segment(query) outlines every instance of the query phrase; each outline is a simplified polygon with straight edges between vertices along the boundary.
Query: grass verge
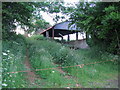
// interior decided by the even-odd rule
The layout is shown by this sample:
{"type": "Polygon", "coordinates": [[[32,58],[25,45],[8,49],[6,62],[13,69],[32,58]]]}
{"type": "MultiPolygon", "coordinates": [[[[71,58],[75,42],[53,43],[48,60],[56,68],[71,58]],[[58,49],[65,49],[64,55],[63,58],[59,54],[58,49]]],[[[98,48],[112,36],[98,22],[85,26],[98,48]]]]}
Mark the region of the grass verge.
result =
{"type": "Polygon", "coordinates": [[[25,57],[25,51],[26,47],[25,40],[22,38],[17,38],[17,35],[15,39],[17,40],[4,40],[2,43],[3,47],[2,48],[2,70],[3,68],[2,73],[2,88],[23,88],[27,87],[27,83],[25,79],[24,72],[18,73],[6,73],[9,72],[13,72],[26,70],[24,64],[23,64],[25,57]]]}

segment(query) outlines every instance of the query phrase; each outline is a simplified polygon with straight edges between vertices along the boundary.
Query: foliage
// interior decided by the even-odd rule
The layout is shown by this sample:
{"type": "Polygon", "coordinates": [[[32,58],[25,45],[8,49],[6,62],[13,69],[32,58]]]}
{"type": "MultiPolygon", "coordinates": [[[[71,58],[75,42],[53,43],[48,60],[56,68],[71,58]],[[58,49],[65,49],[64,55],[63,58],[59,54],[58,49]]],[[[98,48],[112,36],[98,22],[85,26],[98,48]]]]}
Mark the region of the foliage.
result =
{"type": "Polygon", "coordinates": [[[25,57],[25,47],[26,49],[25,40],[20,36],[16,37],[18,36],[14,37],[17,39],[15,40],[5,40],[1,43],[3,43],[2,54],[2,87],[5,88],[23,88],[27,87],[28,83],[26,81],[24,75],[26,74],[22,73],[9,73],[7,72],[12,72],[21,71],[25,70],[24,64],[23,64],[25,57]]]}
{"type": "MultiPolygon", "coordinates": [[[[36,74],[40,76],[43,80],[42,82],[38,80],[37,83],[43,83],[43,82],[45,83],[44,88],[47,87],[51,88],[56,87],[61,87],[65,84],[68,83],[69,80],[67,78],[65,81],[63,75],[55,69],[51,69],[53,68],[57,68],[57,67],[54,63],[55,60],[53,59],[55,59],[49,52],[44,44],[48,45],[46,46],[51,45],[46,42],[49,40],[47,40],[41,36],[38,36],[38,35],[27,39],[28,48],[29,52],[29,56],[32,67],[36,70],[38,69],[42,69],[44,70],[36,71],[36,74]],[[41,44],[43,45],[40,45],[41,44]],[[49,70],[46,70],[47,69],[49,70]]],[[[71,78],[70,80],[72,81],[71,78]]],[[[73,81],[72,83],[74,83],[73,81]]]]}
{"type": "MultiPolygon", "coordinates": [[[[93,62],[104,61],[104,60],[113,59],[117,60],[119,59],[117,55],[116,56],[102,51],[100,46],[101,46],[108,51],[115,53],[118,52],[119,48],[119,32],[118,28],[119,20],[119,6],[116,5],[116,3],[81,3],[73,10],[76,12],[64,12],[71,14],[71,19],[81,28],[91,35],[90,44],[93,43],[94,47],[88,50],[72,50],[67,47],[63,46],[59,43],[57,43],[51,39],[47,39],[41,36],[34,36],[26,39],[22,36],[9,31],[12,30],[16,27],[15,23],[19,23],[21,25],[27,25],[31,27],[31,20],[30,20],[33,15],[33,13],[37,12],[37,11],[34,6],[39,7],[40,11],[42,10],[47,11],[45,10],[52,11],[49,13],[58,13],[62,11],[56,11],[59,9],[56,6],[50,10],[49,9],[50,6],[48,2],[44,3],[32,3],[14,2],[16,3],[10,2],[6,2],[4,3],[3,4],[3,32],[5,32],[3,35],[3,48],[2,52],[3,56],[3,78],[2,83],[3,81],[3,87],[12,88],[16,88],[27,87],[28,85],[25,79],[24,74],[25,73],[19,73],[7,74],[7,72],[20,71],[21,71],[25,70],[23,62],[25,57],[25,53],[26,45],[27,43],[27,48],[29,51],[29,56],[32,67],[35,69],[58,68],[56,67],[61,66],[63,67],[68,66],[72,66],[81,64],[85,64],[93,62]],[[95,46],[95,42],[99,44],[99,46],[95,46]],[[47,7],[48,6],[48,8],[44,8],[47,7]]],[[[41,87],[50,87],[52,88],[68,86],[69,85],[64,85],[69,83],[74,85],[69,86],[74,88],[76,83],[80,83],[85,87],[91,88],[102,87],[104,88],[109,83],[105,81],[108,79],[112,79],[110,78],[116,79],[118,71],[118,65],[117,61],[115,62],[111,62],[112,61],[106,63],[84,66],[83,68],[77,67],[63,68],[64,72],[65,70],[68,75],[78,78],[76,82],[74,82],[74,78],[68,79],[65,78],[64,75],[59,72],[55,69],[52,69],[40,71],[36,71],[36,75],[37,74],[43,79],[37,82],[40,83],[41,87]],[[97,85],[94,83],[102,83],[102,80],[104,85],[97,85]],[[45,84],[42,86],[43,82],[45,84]]],[[[39,21],[38,18],[42,19],[40,18],[42,17],[38,16],[36,24],[38,24],[42,26],[40,27],[45,26],[39,22],[45,23],[45,22],[41,20],[39,21]]],[[[67,8],[64,8],[63,6],[63,10],[67,8]]],[[[73,9],[69,10],[72,11],[73,9]]],[[[60,10],[62,10],[61,7],[60,10]]],[[[58,4],[57,2],[56,5],[58,4]]],[[[68,10],[71,8],[67,9],[68,10]]],[[[111,86],[114,87],[116,86],[111,86]]]]}
{"type": "Polygon", "coordinates": [[[76,22],[77,26],[84,30],[88,35],[91,35],[91,38],[94,45],[90,45],[93,46],[96,44],[101,44],[106,45],[104,49],[105,49],[110,52],[112,53],[119,54],[120,48],[120,44],[119,40],[120,36],[120,32],[119,28],[120,24],[119,25],[120,19],[120,12],[119,8],[120,4],[119,6],[120,3],[112,2],[104,3],[106,2],[92,3],[82,3],[80,2],[77,6],[76,11],[78,12],[73,12],[75,13],[71,14],[71,19],[75,24],[76,22]]]}
{"type": "Polygon", "coordinates": [[[93,47],[90,49],[71,50],[67,47],[63,46],[59,43],[56,43],[56,42],[52,40],[48,40],[45,38],[41,36],[37,35],[38,36],[34,36],[27,39],[29,51],[29,54],[32,66],[34,67],[34,69],[49,69],[49,70],[36,71],[36,75],[37,74],[44,80],[40,81],[38,80],[37,82],[41,84],[43,83],[45,83],[41,86],[50,88],[57,87],[62,87],[69,83],[70,85],[70,87],[75,87],[76,83],[80,83],[83,87],[88,88],[93,88],[100,87],[104,88],[108,86],[113,87],[117,87],[117,85],[107,85],[109,82],[107,80],[112,78],[116,80],[117,79],[118,69],[118,64],[117,60],[119,60],[119,58],[117,55],[113,55],[106,52],[101,51],[101,48],[99,47],[93,47]],[[111,61],[93,65],[86,65],[82,68],[78,67],[74,67],[62,68],[63,71],[65,71],[65,74],[61,74],[55,69],[50,69],[47,68],[56,68],[60,66],[62,67],[71,66],[82,64],[86,64],[96,62],[108,60],[112,60],[112,59],[117,61],[111,62],[111,61]],[[62,77],[66,75],[68,75],[72,77],[71,79],[70,80],[66,78],[62,77]],[[72,78],[74,77],[77,79],[74,83],[74,78],[72,78]],[[100,83],[100,85],[98,84],[95,83],[100,83]],[[72,83],[71,81],[72,79],[72,83]]]}
{"type": "Polygon", "coordinates": [[[89,50],[77,50],[77,54],[78,52],[83,60],[84,58],[84,64],[87,64],[92,62],[96,62],[108,60],[117,60],[112,62],[111,61],[107,62],[99,63],[88,65],[83,66],[83,68],[78,68],[80,67],[73,68],[73,69],[70,73],[73,75],[77,76],[79,81],[82,83],[83,87],[85,86],[87,88],[91,88],[100,87],[98,88],[104,87],[102,88],[109,87],[114,87],[117,85],[112,86],[111,84],[110,86],[106,84],[109,83],[105,80],[108,79],[112,78],[111,77],[115,79],[115,77],[113,77],[115,73],[118,73],[118,67],[115,66],[118,66],[118,61],[116,61],[120,59],[119,58],[117,55],[115,55],[105,52],[103,52],[98,50],[97,51],[98,47],[93,47],[89,50]]]}
{"type": "Polygon", "coordinates": [[[49,14],[53,15],[55,16],[51,18],[53,18],[53,22],[54,20],[56,24],[59,20],[64,21],[62,20],[67,20],[66,16],[67,17],[69,17],[72,12],[73,12],[75,7],[73,6],[75,5],[65,3],[64,1],[59,1],[55,2],[54,0],[54,2],[50,1],[51,2],[46,2],[46,8],[44,8],[44,11],[48,13],[49,14]]]}
{"type": "Polygon", "coordinates": [[[34,28],[35,30],[34,31],[36,32],[41,30],[42,31],[44,29],[48,29],[46,28],[50,27],[50,24],[43,19],[36,19],[36,21],[37,22],[33,23],[33,29],[31,30],[32,32],[34,28]]]}
{"type": "Polygon", "coordinates": [[[62,15],[62,16],[57,15],[66,9],[65,8],[63,5],[64,5],[64,2],[49,2],[45,11],[51,14],[56,14],[54,18],[52,19],[57,23],[60,18],[64,18],[62,19],[66,18],[62,15]]]}
{"type": "Polygon", "coordinates": [[[11,30],[15,29],[16,25],[14,24],[17,23],[23,25],[28,25],[29,27],[30,23],[30,19],[32,15],[33,10],[34,12],[33,4],[28,2],[24,3],[16,2],[4,2],[2,5],[3,13],[2,11],[3,17],[3,21],[2,19],[3,23],[2,21],[3,25],[3,31],[4,29],[11,30]]]}
{"type": "Polygon", "coordinates": [[[42,28],[46,28],[46,25],[50,24],[44,20],[40,14],[39,11],[43,9],[40,8],[46,7],[44,5],[46,4],[42,2],[41,3],[31,2],[3,2],[2,5],[2,16],[3,14],[2,23],[2,28],[3,30],[2,31],[4,39],[7,36],[8,37],[12,36],[10,35],[11,33],[9,32],[13,32],[16,28],[17,26],[21,26],[27,33],[28,29],[30,33],[32,29],[33,32],[33,30],[41,28],[44,29],[42,28]]]}
{"type": "MultiPolygon", "coordinates": [[[[109,82],[107,80],[112,78],[116,80],[118,68],[118,64],[116,60],[116,62],[105,62],[100,64],[90,65],[84,66],[83,68],[77,67],[62,68],[62,70],[66,72],[64,74],[60,73],[57,69],[53,69],[51,68],[56,68],[60,66],[63,67],[68,66],[72,66],[82,64],[86,64],[101,61],[109,60],[113,59],[118,60],[118,56],[116,54],[116,56],[111,54],[100,51],[96,48],[92,48],[87,50],[81,50],[83,49],[77,50],[71,50],[67,47],[63,46],[59,43],[56,43],[56,42],[52,40],[48,40],[45,38],[39,35],[25,39],[27,40],[21,39],[25,37],[19,38],[22,36],[17,36],[20,37],[13,40],[9,40],[3,41],[3,53],[2,51],[3,57],[3,77],[2,84],[4,88],[21,88],[30,87],[25,79],[25,73],[19,72],[21,73],[11,73],[7,74],[7,72],[22,71],[26,70],[24,67],[25,51],[26,47],[28,51],[30,63],[33,68],[33,70],[42,69],[44,70],[36,71],[37,76],[38,74],[41,79],[39,81],[38,77],[35,82],[38,85],[40,85],[40,88],[56,88],[60,87],[61,88],[68,87],[75,88],[76,84],[80,84],[84,87],[87,88],[102,87],[104,88],[108,86],[112,87],[116,87],[116,85],[110,86],[112,85],[108,85],[109,82]],[[66,75],[68,75],[72,78],[65,78],[66,75]],[[96,83],[100,83],[101,84],[96,84],[96,83]],[[27,47],[26,46],[25,44],[27,44],[27,47]],[[50,68],[52,69],[48,69],[49,68],[50,68]]],[[[37,85],[36,88],[38,87],[37,85]]]]}

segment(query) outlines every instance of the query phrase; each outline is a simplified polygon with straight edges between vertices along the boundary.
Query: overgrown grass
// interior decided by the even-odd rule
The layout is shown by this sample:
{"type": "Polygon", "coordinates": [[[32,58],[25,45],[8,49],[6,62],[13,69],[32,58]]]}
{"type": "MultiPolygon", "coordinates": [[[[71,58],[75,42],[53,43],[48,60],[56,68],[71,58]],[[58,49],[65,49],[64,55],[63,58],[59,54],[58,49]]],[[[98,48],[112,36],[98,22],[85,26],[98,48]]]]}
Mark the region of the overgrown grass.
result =
{"type": "MultiPolygon", "coordinates": [[[[42,88],[62,88],[66,87],[77,88],[76,84],[80,84],[81,85],[85,88],[105,88],[107,87],[114,88],[118,86],[114,85],[109,85],[109,80],[117,80],[118,72],[118,64],[117,60],[119,60],[119,58],[117,55],[113,55],[102,51],[98,47],[94,47],[90,49],[83,49],[77,50],[69,49],[69,47],[61,45],[61,44],[54,41],[50,39],[49,40],[39,35],[25,39],[24,37],[18,36],[18,39],[17,37],[12,40],[7,40],[3,41],[2,56],[3,72],[2,76],[3,76],[2,84],[3,88],[23,88],[28,87],[28,83],[25,78],[25,73],[19,72],[21,73],[8,73],[6,72],[11,72],[22,71],[26,70],[24,65],[23,63],[25,59],[26,52],[26,48],[28,49],[29,57],[28,57],[33,68],[33,70],[39,69],[43,69],[44,70],[36,71],[36,74],[42,79],[36,79],[36,84],[40,86],[42,88]],[[112,61],[100,63],[96,64],[86,65],[81,68],[74,65],[93,63],[94,62],[104,61],[106,60],[115,60],[117,61],[112,61]],[[75,66],[75,67],[62,68],[62,70],[66,72],[64,74],[60,72],[56,69],[54,69],[60,66],[62,67],[71,66],[75,66]],[[72,77],[70,78],[65,78],[66,75],[72,77]]],[[[33,87],[38,87],[33,85],[33,87]]]]}
{"type": "Polygon", "coordinates": [[[0,40],[0,89],[2,89],[2,40],[0,40]]]}
{"type": "MultiPolygon", "coordinates": [[[[109,80],[113,79],[117,80],[118,74],[118,63],[119,57],[117,55],[113,55],[105,52],[101,52],[98,48],[97,50],[97,47],[93,47],[95,48],[91,48],[91,50],[79,50],[77,51],[83,59],[84,60],[84,64],[89,63],[102,61],[111,60],[115,60],[117,61],[112,61],[100,63],[91,65],[87,65],[82,68],[81,71],[78,67],[75,71],[74,68],[72,72],[71,72],[73,76],[76,72],[78,73],[74,75],[80,78],[79,79],[83,86],[92,88],[100,87],[104,88],[108,86],[110,87],[110,86],[106,84],[110,83],[106,81],[109,80]],[[96,83],[100,83],[101,84],[96,84],[96,83]]],[[[115,88],[116,87],[117,87],[117,85],[115,86],[111,86],[115,88]]]]}
{"type": "Polygon", "coordinates": [[[70,79],[70,80],[64,78],[64,75],[63,75],[55,69],[48,69],[50,68],[56,68],[58,67],[54,64],[54,60],[55,61],[57,60],[50,54],[48,50],[45,50],[48,48],[43,48],[47,46],[42,44],[46,44],[45,41],[47,42],[49,42],[47,39],[47,41],[44,39],[46,41],[41,40],[35,37],[31,37],[33,38],[29,38],[28,41],[29,57],[30,57],[31,65],[32,65],[34,69],[47,69],[47,70],[36,71],[36,75],[37,74],[43,79],[42,82],[38,80],[37,79],[37,83],[41,84],[43,83],[45,83],[45,85],[43,84],[42,87],[51,88],[55,87],[54,88],[60,87],[64,85],[67,85],[68,81],[72,81],[71,83],[75,83],[75,82],[70,79]]]}
{"type": "Polygon", "coordinates": [[[26,54],[25,50],[26,48],[25,41],[21,35],[21,39],[19,35],[19,39],[16,35],[16,39],[15,37],[16,40],[4,40],[2,43],[2,68],[3,69],[2,72],[2,87],[5,88],[23,88],[27,87],[27,82],[26,82],[24,73],[20,72],[22,73],[6,73],[8,72],[12,72],[21,71],[25,70],[24,64],[23,63],[25,59],[25,52],[26,54]]]}
{"type": "MultiPolygon", "coordinates": [[[[112,59],[118,60],[118,56],[117,56],[101,51],[98,47],[94,47],[90,49],[86,50],[82,49],[78,50],[72,50],[67,47],[63,46],[59,43],[54,42],[56,41],[50,40],[46,40],[48,39],[41,37],[43,36],[35,36],[33,37],[32,37],[27,40],[28,42],[31,63],[35,69],[43,68],[53,68],[57,67],[52,63],[56,63],[59,66],[65,67],[66,66],[72,66],[81,64],[85,64],[89,63],[103,61],[108,60],[114,60],[112,59]]],[[[74,77],[78,78],[79,83],[82,84],[83,87],[87,87],[92,88],[101,87],[103,88],[108,86],[105,84],[109,83],[105,80],[112,79],[117,79],[118,69],[118,65],[117,61],[112,62],[112,61],[109,62],[106,62],[98,64],[84,66],[83,68],[78,67],[74,67],[64,68],[62,69],[67,72],[68,75],[76,76],[74,77]],[[101,83],[103,84],[99,85],[94,83],[101,83]],[[105,82],[103,83],[101,82],[105,82]]],[[[46,83],[47,86],[44,87],[53,87],[57,86],[60,87],[64,84],[62,83],[66,83],[68,81],[65,81],[63,77],[59,72],[55,74],[52,74],[53,70],[45,70],[41,71],[37,71],[36,73],[49,82],[49,81],[52,83],[46,83]]],[[[75,84],[74,81],[73,83],[75,84]]],[[[117,86],[112,86],[115,87],[117,86]]],[[[57,72],[56,70],[55,72],[57,72]]]]}

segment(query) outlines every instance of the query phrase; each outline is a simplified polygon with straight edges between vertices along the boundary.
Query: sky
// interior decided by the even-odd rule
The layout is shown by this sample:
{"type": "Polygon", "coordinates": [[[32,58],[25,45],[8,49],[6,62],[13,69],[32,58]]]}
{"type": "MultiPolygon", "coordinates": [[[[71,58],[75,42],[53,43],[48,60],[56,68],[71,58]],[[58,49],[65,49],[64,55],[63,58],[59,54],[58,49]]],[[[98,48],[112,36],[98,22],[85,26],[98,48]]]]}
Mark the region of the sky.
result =
{"type": "MultiPolygon", "coordinates": [[[[45,12],[41,11],[41,13],[43,17],[43,19],[44,19],[52,25],[55,25],[55,21],[54,23],[53,18],[55,15],[56,14],[50,14],[50,15],[45,12]]],[[[76,3],[80,1],[78,0],[63,0],[65,1],[65,5],[67,5],[67,3],[71,4],[72,2],[73,6],[75,2],[76,3]]],[[[64,21],[69,18],[68,16],[65,16],[66,19],[62,19],[62,21],[60,20],[56,23],[59,23],[61,22],[64,21]]],[[[58,15],[62,16],[62,14],[60,12],[58,15]]]]}

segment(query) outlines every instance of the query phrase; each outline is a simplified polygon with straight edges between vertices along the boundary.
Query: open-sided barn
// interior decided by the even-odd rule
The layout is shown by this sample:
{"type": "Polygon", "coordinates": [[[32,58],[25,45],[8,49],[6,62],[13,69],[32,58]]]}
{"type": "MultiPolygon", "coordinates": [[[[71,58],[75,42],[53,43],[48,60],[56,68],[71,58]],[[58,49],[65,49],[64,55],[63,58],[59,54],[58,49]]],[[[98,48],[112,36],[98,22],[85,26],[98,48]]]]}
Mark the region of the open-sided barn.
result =
{"type": "MultiPolygon", "coordinates": [[[[54,39],[54,37],[61,37],[63,40],[63,36],[66,35],[68,35],[68,42],[70,39],[70,35],[69,34],[77,33],[76,34],[76,38],[77,42],[79,42],[78,39],[78,32],[79,32],[83,31],[79,28],[77,28],[76,24],[73,24],[69,21],[64,21],[66,22],[62,22],[55,25],[47,29],[40,33],[41,35],[42,33],[45,37],[49,38],[50,37],[54,39]]],[[[86,40],[82,40],[83,44],[85,41],[86,44],[83,45],[86,45],[85,47],[89,46],[88,45],[87,46],[86,40]]],[[[82,45],[77,45],[78,47],[82,45]]],[[[81,44],[81,39],[80,42],[81,44]]]]}

